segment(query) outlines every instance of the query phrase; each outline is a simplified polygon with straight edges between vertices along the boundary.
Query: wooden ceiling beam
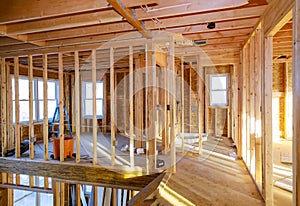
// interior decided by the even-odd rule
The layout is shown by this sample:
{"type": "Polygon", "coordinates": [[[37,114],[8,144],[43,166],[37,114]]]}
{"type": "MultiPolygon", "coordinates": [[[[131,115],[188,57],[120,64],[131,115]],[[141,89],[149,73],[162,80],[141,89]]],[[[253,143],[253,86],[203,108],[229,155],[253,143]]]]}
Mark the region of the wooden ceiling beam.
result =
{"type": "Polygon", "coordinates": [[[183,34],[183,36],[189,39],[207,39],[232,37],[237,36],[249,36],[253,30],[255,28],[253,27],[247,27],[249,28],[234,29],[226,30],[210,31],[197,33],[187,34],[183,34]]]}
{"type": "Polygon", "coordinates": [[[19,22],[30,20],[34,20],[38,19],[70,14],[79,13],[98,10],[100,9],[107,8],[108,4],[105,0],[88,0],[90,1],[82,0],[55,1],[47,0],[38,1],[34,0],[2,0],[0,3],[0,24],[14,23],[19,22]]]}
{"type": "Polygon", "coordinates": [[[120,4],[121,3],[117,0],[107,0],[108,3],[122,16],[135,28],[140,32],[142,33],[144,37],[149,38],[151,38],[150,30],[149,32],[144,26],[141,21],[137,20],[133,13],[130,9],[124,8],[124,6],[120,4]]]}
{"type": "Polygon", "coordinates": [[[5,36],[1,36],[3,37],[0,37],[0,44],[1,46],[5,46],[18,44],[22,44],[25,43],[21,41],[16,39],[10,38],[5,36]]]}
{"type": "Polygon", "coordinates": [[[259,17],[264,11],[266,7],[267,6],[260,6],[256,7],[253,7],[241,9],[234,9],[215,12],[206,13],[200,14],[194,14],[186,16],[177,16],[168,18],[160,19],[158,24],[152,21],[145,21],[145,27],[148,29],[161,29],[171,27],[175,27],[187,25],[198,24],[204,24],[210,22],[226,21],[231,20],[235,20],[248,18],[259,17]]]}
{"type": "Polygon", "coordinates": [[[173,1],[159,0],[158,5],[159,6],[154,6],[149,8],[145,7],[138,9],[137,7],[136,12],[137,18],[141,20],[149,19],[154,18],[161,18],[165,17],[183,15],[210,11],[222,9],[226,9],[238,7],[248,4],[248,0],[237,0],[233,1],[231,0],[213,1],[215,2],[207,1],[183,1],[177,2],[179,1],[173,1]]]}
{"type": "Polygon", "coordinates": [[[221,22],[217,22],[215,26],[216,26],[215,29],[208,29],[206,25],[195,25],[180,27],[171,28],[167,28],[166,31],[172,32],[175,33],[186,34],[193,33],[215,31],[221,30],[232,29],[247,28],[252,27],[258,22],[259,18],[258,17],[246,19],[227,21],[221,22]]]}
{"type": "Polygon", "coordinates": [[[132,0],[121,0],[123,4],[126,8],[139,7],[142,5],[157,5],[159,1],[160,0],[138,0],[140,1],[132,0]]]}
{"type": "Polygon", "coordinates": [[[134,31],[134,27],[128,23],[126,22],[122,22],[120,23],[115,23],[99,25],[89,26],[85,27],[73,28],[61,30],[57,30],[53,31],[28,34],[28,41],[35,41],[54,40],[66,38],[78,37],[103,34],[114,33],[125,31],[134,31]]]}
{"type": "Polygon", "coordinates": [[[109,34],[95,35],[90,36],[78,37],[63,39],[53,40],[47,41],[46,46],[60,46],[73,45],[87,43],[93,43],[109,41],[113,41],[116,39],[120,39],[125,38],[123,39],[134,38],[142,38],[142,36],[139,32],[135,31],[130,31],[132,32],[113,33],[109,34]]]}
{"type": "Polygon", "coordinates": [[[87,13],[83,13],[75,14],[67,16],[61,16],[44,19],[23,22],[10,24],[6,24],[6,35],[14,35],[32,33],[48,31],[63,29],[78,27],[85,26],[102,24],[106,23],[122,21],[123,17],[119,15],[119,14],[112,10],[106,10],[102,11],[92,12],[87,13]]]}

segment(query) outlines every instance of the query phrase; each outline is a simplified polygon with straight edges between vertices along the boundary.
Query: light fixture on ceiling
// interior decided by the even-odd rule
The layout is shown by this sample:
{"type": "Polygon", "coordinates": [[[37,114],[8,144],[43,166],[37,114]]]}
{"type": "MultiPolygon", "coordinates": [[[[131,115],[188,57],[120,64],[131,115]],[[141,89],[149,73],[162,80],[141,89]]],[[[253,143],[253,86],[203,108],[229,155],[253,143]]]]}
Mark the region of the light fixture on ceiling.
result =
{"type": "Polygon", "coordinates": [[[214,29],[216,25],[215,26],[215,22],[210,22],[209,24],[208,22],[207,28],[210,29],[214,29]]]}

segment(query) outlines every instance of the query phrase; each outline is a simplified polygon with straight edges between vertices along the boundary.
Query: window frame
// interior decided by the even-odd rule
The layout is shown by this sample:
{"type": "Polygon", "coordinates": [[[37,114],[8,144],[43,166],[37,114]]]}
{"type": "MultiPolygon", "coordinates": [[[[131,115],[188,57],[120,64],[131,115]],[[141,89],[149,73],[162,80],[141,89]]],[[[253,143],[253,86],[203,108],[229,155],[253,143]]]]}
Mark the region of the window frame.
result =
{"type": "MultiPolygon", "coordinates": [[[[43,83],[44,80],[43,79],[38,77],[34,77],[32,81],[33,87],[33,91],[34,95],[33,96],[34,114],[34,122],[42,122],[40,121],[44,119],[43,118],[39,118],[41,112],[40,109],[40,104],[39,106],[40,101],[44,101],[43,96],[40,100],[38,95],[39,89],[38,85],[39,81],[43,83]]],[[[57,106],[59,99],[59,84],[57,80],[53,79],[48,79],[47,83],[48,82],[54,82],[55,84],[55,99],[48,99],[48,101],[55,101],[57,106]]],[[[12,112],[13,114],[15,113],[14,109],[15,105],[15,95],[12,95],[12,101],[13,105],[12,112]]],[[[20,79],[27,80],[29,85],[29,78],[26,76],[20,75],[19,78],[19,82],[20,80],[20,79]]],[[[15,84],[14,75],[11,75],[12,87],[13,89],[15,86],[15,84]]],[[[22,124],[30,123],[29,122],[29,120],[20,120],[19,122],[22,124]]],[[[29,103],[29,95],[27,99],[20,99],[19,97],[19,102],[26,101],[29,103]]],[[[50,120],[54,117],[49,117],[48,115],[48,119],[50,120]]],[[[13,123],[15,124],[16,122],[14,119],[13,123]]],[[[14,94],[14,91],[11,93],[14,94]]],[[[12,117],[15,118],[15,115],[12,117]]],[[[54,110],[53,113],[54,115],[54,110]]]]}
{"type": "MultiPolygon", "coordinates": [[[[86,105],[85,104],[85,100],[93,100],[93,98],[86,98],[86,86],[84,86],[88,83],[94,83],[91,81],[85,80],[83,81],[82,82],[82,104],[83,106],[82,115],[84,118],[91,119],[93,118],[93,115],[89,115],[85,114],[85,109],[86,105]]],[[[104,85],[104,81],[102,80],[98,80],[97,79],[96,84],[99,83],[103,84],[102,85],[103,91],[103,97],[101,98],[96,98],[96,103],[97,101],[98,100],[102,100],[102,115],[96,115],[97,119],[102,119],[104,115],[104,89],[105,91],[104,85]]]]}
{"type": "Polygon", "coordinates": [[[225,74],[211,74],[210,77],[210,86],[209,84],[210,91],[209,89],[210,93],[210,101],[209,105],[212,106],[229,106],[229,90],[228,92],[229,88],[229,74],[227,73],[223,73],[225,74]],[[226,88],[224,89],[212,89],[213,84],[212,83],[212,79],[215,77],[226,77],[226,88]],[[212,100],[212,93],[215,92],[219,92],[222,91],[226,92],[226,103],[222,104],[224,103],[213,103],[212,100]]]}

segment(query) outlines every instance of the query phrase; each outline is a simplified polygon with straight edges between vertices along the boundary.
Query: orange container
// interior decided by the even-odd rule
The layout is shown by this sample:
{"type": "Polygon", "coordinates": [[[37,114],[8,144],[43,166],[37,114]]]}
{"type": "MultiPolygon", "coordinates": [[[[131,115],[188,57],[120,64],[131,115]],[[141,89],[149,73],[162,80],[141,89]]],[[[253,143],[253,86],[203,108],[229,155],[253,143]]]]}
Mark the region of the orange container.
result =
{"type": "MultiPolygon", "coordinates": [[[[64,139],[64,158],[71,157],[74,151],[74,137],[70,136],[65,136],[64,139]]],[[[60,156],[60,138],[56,138],[52,140],[53,146],[54,159],[58,159],[60,156]]]]}

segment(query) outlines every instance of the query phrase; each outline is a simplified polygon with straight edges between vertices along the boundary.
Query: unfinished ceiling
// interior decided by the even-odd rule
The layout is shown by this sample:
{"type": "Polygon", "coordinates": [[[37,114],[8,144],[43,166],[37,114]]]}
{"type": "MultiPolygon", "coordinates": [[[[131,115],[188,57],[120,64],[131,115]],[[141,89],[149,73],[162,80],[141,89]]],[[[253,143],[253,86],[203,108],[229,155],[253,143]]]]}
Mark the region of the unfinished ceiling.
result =
{"type": "MultiPolygon", "coordinates": [[[[220,57],[221,53],[227,52],[228,63],[237,57],[242,46],[257,24],[267,5],[267,0],[233,0],[211,1],[185,0],[142,0],[138,1],[130,0],[110,0],[106,1],[90,0],[46,1],[28,0],[25,5],[23,0],[3,0],[0,4],[0,55],[8,57],[19,55],[48,53],[49,62],[53,62],[53,67],[56,67],[57,57],[57,51],[66,51],[83,50],[90,45],[98,45],[115,38],[140,38],[142,34],[146,37],[151,37],[152,31],[159,30],[180,34],[191,40],[203,42],[200,46],[208,55],[220,57]],[[135,34],[138,29],[141,34],[135,34]]],[[[73,57],[69,53],[65,53],[64,60],[73,57]]],[[[36,60],[35,66],[40,66],[41,57],[36,60]]],[[[226,62],[225,56],[222,61],[226,62]]]]}

